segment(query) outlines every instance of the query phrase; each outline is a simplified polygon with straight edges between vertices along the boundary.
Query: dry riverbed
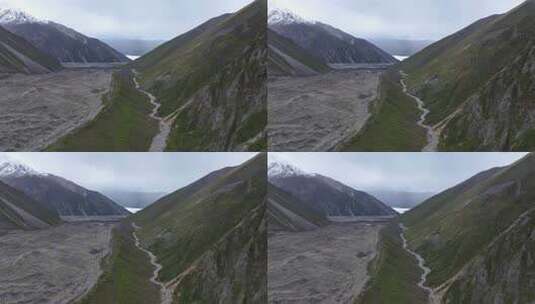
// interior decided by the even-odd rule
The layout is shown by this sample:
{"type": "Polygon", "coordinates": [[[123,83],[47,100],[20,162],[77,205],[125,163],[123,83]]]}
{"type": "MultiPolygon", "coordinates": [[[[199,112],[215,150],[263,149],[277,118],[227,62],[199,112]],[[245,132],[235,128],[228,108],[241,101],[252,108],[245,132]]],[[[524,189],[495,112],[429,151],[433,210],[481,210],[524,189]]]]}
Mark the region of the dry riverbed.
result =
{"type": "Polygon", "coordinates": [[[294,233],[277,233],[269,236],[268,243],[268,294],[270,303],[291,303],[295,304],[306,303],[324,303],[334,304],[351,303],[362,291],[368,279],[367,265],[376,256],[379,231],[383,224],[356,223],[336,223],[310,232],[294,233]]]}
{"type": "Polygon", "coordinates": [[[48,229],[36,231],[12,231],[0,237],[0,291],[0,303],[52,303],[57,304],[70,303],[79,299],[89,291],[97,281],[101,273],[100,264],[102,260],[110,251],[111,231],[114,224],[108,223],[71,223],[48,229]]]}
{"type": "Polygon", "coordinates": [[[0,151],[37,151],[45,148],[73,130],[83,125],[94,118],[100,110],[102,105],[102,95],[110,89],[112,69],[68,69],[60,72],[41,75],[14,75],[0,79],[0,137],[0,151]]]}
{"type": "Polygon", "coordinates": [[[369,104],[376,98],[381,71],[375,70],[341,70],[322,75],[307,77],[285,77],[269,79],[268,87],[268,119],[269,147],[270,151],[324,151],[332,149],[354,135],[362,128],[369,117],[369,104]]]}

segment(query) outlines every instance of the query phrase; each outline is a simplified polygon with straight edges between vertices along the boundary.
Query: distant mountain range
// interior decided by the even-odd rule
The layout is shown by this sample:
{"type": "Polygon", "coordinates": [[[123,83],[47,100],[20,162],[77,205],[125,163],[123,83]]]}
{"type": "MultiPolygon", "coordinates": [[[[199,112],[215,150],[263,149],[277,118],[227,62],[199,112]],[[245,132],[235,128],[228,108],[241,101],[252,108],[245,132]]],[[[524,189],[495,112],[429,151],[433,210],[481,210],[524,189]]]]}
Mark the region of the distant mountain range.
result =
{"type": "Polygon", "coordinates": [[[383,38],[369,38],[369,41],[373,43],[382,49],[390,54],[398,56],[404,56],[409,57],[415,54],[433,43],[435,41],[429,40],[415,40],[405,39],[383,38]]]}
{"type": "Polygon", "coordinates": [[[153,40],[137,39],[115,38],[104,38],[100,39],[109,45],[123,54],[127,55],[138,56],[142,56],[148,53],[156,48],[165,42],[164,40],[153,40]]]}
{"type": "Polygon", "coordinates": [[[131,208],[144,208],[155,202],[159,199],[165,196],[168,193],[160,192],[140,192],[132,191],[110,190],[104,190],[100,191],[119,204],[124,207],[131,208]]]}
{"type": "Polygon", "coordinates": [[[363,63],[384,64],[393,64],[399,62],[389,54],[366,40],[355,37],[329,25],[319,22],[307,20],[287,10],[281,9],[274,9],[269,12],[268,21],[268,28],[289,39],[315,57],[322,59],[325,63],[332,64],[359,64],[363,63]]]}
{"type": "Polygon", "coordinates": [[[270,183],[291,195],[308,206],[304,208],[314,213],[319,217],[348,216],[394,216],[398,213],[376,198],[364,192],[356,190],[328,177],[317,174],[308,174],[291,165],[280,162],[273,162],[269,164],[268,173],[270,183]]]}
{"type": "Polygon", "coordinates": [[[127,210],[120,206],[110,199],[97,192],[88,190],[68,180],[54,175],[38,172],[24,165],[13,162],[5,162],[0,164],[0,181],[22,192],[45,208],[62,216],[121,216],[130,214],[127,210]]]}
{"type": "Polygon", "coordinates": [[[62,67],[59,61],[55,58],[39,50],[23,38],[16,35],[6,30],[0,24],[0,73],[5,73],[42,74],[60,70],[62,67]]]}
{"type": "Polygon", "coordinates": [[[61,24],[50,21],[40,20],[22,11],[13,9],[0,9],[0,25],[15,34],[24,38],[30,42],[41,51],[57,59],[62,62],[88,63],[103,62],[129,62],[127,57],[106,44],[97,39],[88,37],[76,31],[61,24]]]}
{"type": "Polygon", "coordinates": [[[436,193],[428,192],[411,192],[403,191],[381,190],[368,190],[368,192],[389,206],[395,208],[405,208],[409,209],[417,206],[434,195],[436,193]]]}

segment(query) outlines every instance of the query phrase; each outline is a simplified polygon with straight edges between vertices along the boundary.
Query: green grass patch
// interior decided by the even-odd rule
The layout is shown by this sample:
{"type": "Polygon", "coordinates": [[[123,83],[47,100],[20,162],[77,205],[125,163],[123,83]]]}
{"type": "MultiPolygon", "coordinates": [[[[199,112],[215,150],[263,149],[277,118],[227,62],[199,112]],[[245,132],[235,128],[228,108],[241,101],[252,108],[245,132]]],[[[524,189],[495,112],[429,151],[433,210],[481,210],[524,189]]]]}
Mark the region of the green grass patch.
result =
{"type": "Polygon", "coordinates": [[[427,294],[417,284],[421,275],[421,271],[418,266],[416,258],[406,251],[403,247],[400,235],[401,232],[397,221],[382,229],[380,236],[378,254],[369,266],[369,270],[371,277],[367,285],[365,290],[354,304],[382,304],[386,303],[409,304],[427,303],[427,294]]]}
{"type": "Polygon", "coordinates": [[[400,78],[396,71],[389,71],[382,76],[381,80],[379,96],[372,109],[373,113],[361,132],[352,139],[342,150],[347,151],[394,151],[398,152],[403,151],[421,151],[425,145],[427,140],[426,130],[417,125],[417,122],[421,113],[417,107],[416,102],[404,93],[399,82],[400,78]]]}
{"type": "Polygon", "coordinates": [[[137,152],[148,151],[153,138],[158,132],[158,122],[150,117],[152,107],[147,96],[136,89],[133,80],[133,75],[127,71],[114,73],[111,92],[104,96],[104,108],[98,116],[90,123],[69,135],[64,137],[47,149],[51,151],[110,152],[122,152],[126,151],[137,152]]]}
{"type": "Polygon", "coordinates": [[[113,244],[112,253],[103,263],[104,271],[97,284],[84,299],[78,302],[78,304],[134,304],[159,303],[160,299],[159,288],[154,284],[149,281],[154,267],[150,264],[149,257],[135,246],[135,242],[132,236],[132,229],[129,223],[124,223],[113,230],[113,244]]]}

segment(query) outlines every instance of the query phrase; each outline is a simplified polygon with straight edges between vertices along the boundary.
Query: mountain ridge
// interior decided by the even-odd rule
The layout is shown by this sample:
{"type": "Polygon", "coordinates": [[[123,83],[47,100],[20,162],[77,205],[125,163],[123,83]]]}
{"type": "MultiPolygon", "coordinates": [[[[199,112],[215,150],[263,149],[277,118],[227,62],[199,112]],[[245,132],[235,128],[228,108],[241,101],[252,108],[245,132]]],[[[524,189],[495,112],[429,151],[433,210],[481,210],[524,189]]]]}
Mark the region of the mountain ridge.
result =
{"type": "Polygon", "coordinates": [[[321,59],[330,64],[358,64],[360,63],[393,64],[398,62],[398,60],[365,39],[357,38],[339,29],[327,24],[315,21],[309,21],[295,14],[288,11],[285,13],[280,10],[272,10],[268,18],[272,18],[268,26],[272,30],[296,43],[296,44],[316,57],[321,59]]]}
{"type": "Polygon", "coordinates": [[[0,25],[4,27],[11,32],[29,41],[37,48],[43,52],[58,59],[60,62],[67,63],[76,62],[74,63],[117,62],[130,62],[128,58],[100,40],[86,36],[78,32],[73,29],[56,22],[38,19],[23,11],[10,9],[5,9],[0,12],[0,25]]]}

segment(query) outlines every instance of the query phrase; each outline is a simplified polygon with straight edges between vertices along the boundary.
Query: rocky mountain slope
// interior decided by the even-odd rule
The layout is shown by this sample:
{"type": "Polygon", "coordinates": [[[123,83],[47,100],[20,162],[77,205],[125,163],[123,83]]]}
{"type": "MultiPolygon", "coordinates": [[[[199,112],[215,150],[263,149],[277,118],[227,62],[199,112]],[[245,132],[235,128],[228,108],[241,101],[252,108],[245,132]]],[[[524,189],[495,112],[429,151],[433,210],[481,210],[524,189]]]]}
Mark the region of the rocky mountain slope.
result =
{"type": "Polygon", "coordinates": [[[516,150],[528,151],[535,147],[535,122],[533,118],[535,114],[534,100],[535,96],[535,1],[529,0],[503,15],[494,15],[480,20],[460,31],[430,46],[402,63],[400,68],[409,74],[409,87],[425,102],[431,113],[428,117],[428,122],[443,129],[439,148],[443,150],[491,151],[516,150]]]}
{"type": "Polygon", "coordinates": [[[311,208],[308,204],[304,203],[294,196],[287,192],[271,184],[268,184],[267,205],[267,211],[268,231],[290,231],[294,232],[314,230],[329,223],[325,215],[311,208]]]}
{"type": "Polygon", "coordinates": [[[46,208],[21,192],[1,182],[0,183],[0,233],[4,230],[21,229],[30,230],[47,228],[60,223],[61,221],[58,214],[46,208]]]}
{"type": "Polygon", "coordinates": [[[326,217],[331,216],[394,216],[398,214],[395,211],[374,197],[364,192],[358,191],[328,177],[317,174],[308,174],[290,165],[279,162],[274,162],[269,164],[268,173],[270,183],[289,193],[303,202],[307,204],[309,209],[326,217]]]}
{"type": "Polygon", "coordinates": [[[265,131],[267,117],[266,102],[267,93],[265,83],[267,75],[266,68],[266,59],[267,53],[265,28],[267,4],[265,0],[257,0],[235,13],[223,15],[212,19],[192,30],[166,43],[140,58],[132,66],[141,73],[141,82],[143,87],[154,94],[162,104],[158,114],[163,117],[176,117],[167,144],[167,150],[216,150],[220,151],[235,150],[256,150],[266,146],[265,131]]]}
{"type": "Polygon", "coordinates": [[[535,269],[535,263],[532,257],[534,245],[535,219],[535,154],[531,154],[507,167],[491,169],[481,173],[462,183],[435,196],[401,217],[402,221],[408,227],[407,236],[410,246],[423,256],[431,271],[427,279],[427,285],[433,287],[437,303],[498,303],[506,299],[506,303],[529,303],[535,296],[533,289],[535,279],[530,275],[535,269]]]}
{"type": "Polygon", "coordinates": [[[308,76],[328,72],[330,69],[323,59],[315,57],[300,47],[291,40],[283,36],[272,30],[268,29],[268,72],[270,76],[308,76]]]}
{"type": "Polygon", "coordinates": [[[379,63],[392,64],[398,62],[392,56],[371,43],[363,39],[356,38],[351,35],[324,23],[313,21],[309,21],[287,10],[281,9],[274,9],[270,11],[268,19],[268,25],[270,29],[291,40],[314,56],[322,59],[326,62],[332,64],[338,64],[379,63]]]}
{"type": "Polygon", "coordinates": [[[266,182],[266,169],[267,155],[261,154],[237,167],[226,168],[215,172],[169,195],[129,218],[133,222],[142,227],[139,231],[139,236],[143,245],[156,254],[159,263],[163,265],[158,278],[172,290],[173,303],[266,303],[266,277],[267,249],[265,213],[266,182]]]}
{"type": "Polygon", "coordinates": [[[50,21],[40,20],[24,12],[13,9],[2,9],[0,12],[0,25],[13,33],[26,39],[41,51],[50,55],[62,62],[90,63],[97,62],[127,62],[130,60],[124,55],[97,39],[88,37],[76,31],[61,24],[50,21]]]}
{"type": "Polygon", "coordinates": [[[110,199],[97,192],[88,190],[72,182],[60,177],[35,171],[26,166],[12,162],[0,163],[0,180],[12,187],[24,193],[31,198],[47,209],[57,213],[61,216],[119,216],[131,214],[127,210],[120,206],[110,199]]]}
{"type": "Polygon", "coordinates": [[[13,73],[36,74],[46,73],[61,70],[61,64],[53,57],[39,50],[23,38],[9,32],[0,25],[0,73],[13,73]]]}

